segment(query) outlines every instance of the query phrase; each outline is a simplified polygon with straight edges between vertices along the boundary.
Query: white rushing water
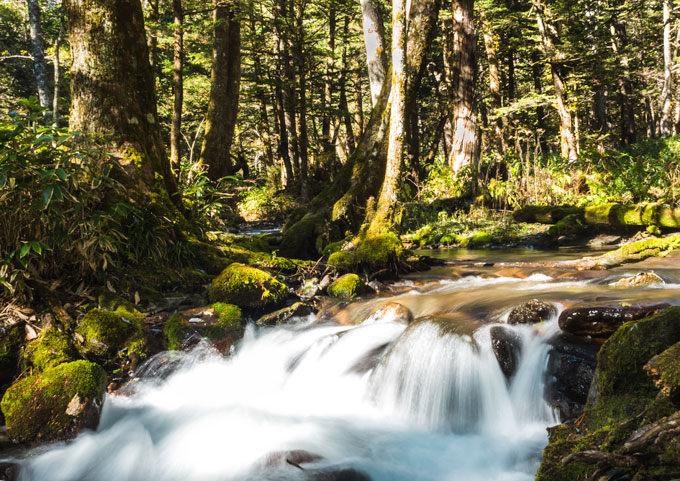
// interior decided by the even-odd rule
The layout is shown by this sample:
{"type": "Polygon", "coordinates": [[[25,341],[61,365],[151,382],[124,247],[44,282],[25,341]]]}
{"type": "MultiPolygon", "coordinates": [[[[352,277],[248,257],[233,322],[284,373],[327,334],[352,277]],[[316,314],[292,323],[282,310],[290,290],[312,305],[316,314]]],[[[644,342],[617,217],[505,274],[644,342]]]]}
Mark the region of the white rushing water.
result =
{"type": "Polygon", "coordinates": [[[25,461],[21,481],[161,481],[294,480],[325,479],[318,474],[350,467],[364,473],[373,481],[532,480],[547,438],[545,427],[557,421],[543,399],[543,380],[548,348],[546,341],[557,329],[555,321],[539,330],[525,326],[510,327],[522,338],[522,353],[517,372],[509,383],[503,375],[492,352],[488,325],[480,329],[472,336],[442,335],[434,324],[424,323],[408,329],[390,320],[373,319],[354,327],[309,324],[256,330],[250,327],[237,351],[225,359],[203,346],[188,354],[162,354],[145,369],[162,375],[142,378],[129,388],[130,395],[107,396],[100,426],[96,433],[85,433],[69,444],[56,446],[25,461]],[[304,450],[321,458],[301,465],[304,470],[286,462],[285,451],[304,450]]]}

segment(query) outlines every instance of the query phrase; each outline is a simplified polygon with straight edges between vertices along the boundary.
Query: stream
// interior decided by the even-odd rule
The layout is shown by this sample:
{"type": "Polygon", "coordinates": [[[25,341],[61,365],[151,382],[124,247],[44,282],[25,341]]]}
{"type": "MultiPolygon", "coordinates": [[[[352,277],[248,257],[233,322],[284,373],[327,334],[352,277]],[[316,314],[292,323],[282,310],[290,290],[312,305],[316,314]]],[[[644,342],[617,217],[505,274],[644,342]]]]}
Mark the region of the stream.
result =
{"type": "Polygon", "coordinates": [[[402,278],[388,295],[359,299],[333,312],[333,319],[298,318],[286,325],[269,328],[248,327],[243,341],[225,358],[203,343],[189,353],[161,353],[138,370],[137,379],[116,396],[107,395],[98,432],[83,433],[71,443],[39,448],[23,459],[20,480],[81,481],[181,481],[370,479],[374,481],[533,480],[547,439],[546,427],[559,423],[558,414],[544,399],[550,339],[558,333],[557,316],[541,324],[508,326],[522,342],[516,373],[507,381],[491,348],[490,327],[504,322],[512,308],[534,298],[549,302],[562,309],[579,304],[610,302],[680,303],[680,258],[655,259],[607,271],[575,272],[537,266],[542,261],[582,257],[583,251],[565,249],[556,252],[452,249],[425,253],[443,259],[447,264],[402,278]],[[654,270],[666,283],[654,287],[625,289],[609,286],[613,281],[644,270],[654,270]],[[417,321],[407,326],[390,317],[373,314],[389,301],[408,307],[417,321]],[[332,477],[344,468],[344,477],[332,477]],[[537,263],[523,266],[518,261],[537,263]]]}

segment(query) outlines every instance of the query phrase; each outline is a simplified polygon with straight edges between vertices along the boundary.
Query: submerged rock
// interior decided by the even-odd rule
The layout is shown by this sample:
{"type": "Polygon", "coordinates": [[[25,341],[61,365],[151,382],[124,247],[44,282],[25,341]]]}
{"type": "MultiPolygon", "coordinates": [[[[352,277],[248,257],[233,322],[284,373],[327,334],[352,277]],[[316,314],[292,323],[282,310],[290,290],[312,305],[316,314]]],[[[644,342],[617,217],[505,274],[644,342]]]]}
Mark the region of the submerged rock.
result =
{"type": "Polygon", "coordinates": [[[314,313],[314,310],[312,306],[306,303],[301,302],[297,302],[289,306],[278,310],[260,317],[256,322],[257,325],[267,325],[271,326],[283,324],[294,317],[304,317],[314,313]]]}
{"type": "Polygon", "coordinates": [[[13,442],[33,444],[74,438],[82,429],[97,429],[107,380],[105,371],[97,364],[81,360],[47,369],[42,373],[32,375],[17,382],[8,389],[2,399],[1,406],[6,422],[8,435],[13,442]]]}
{"type": "Polygon", "coordinates": [[[310,481],[371,481],[371,478],[367,475],[354,469],[344,469],[334,470],[328,467],[327,469],[310,472],[311,474],[310,481]]]}
{"type": "Polygon", "coordinates": [[[191,348],[203,338],[208,339],[222,352],[227,352],[233,343],[242,338],[244,331],[244,322],[241,310],[238,306],[218,302],[210,306],[186,310],[172,316],[166,321],[164,330],[168,343],[168,350],[186,350],[191,348]]]}
{"type": "Polygon", "coordinates": [[[280,465],[289,464],[301,468],[300,465],[303,464],[315,462],[323,459],[323,457],[305,450],[292,450],[288,451],[284,451],[274,452],[266,455],[260,463],[264,467],[275,467],[280,465]]]}
{"type": "Polygon", "coordinates": [[[622,278],[609,285],[616,287],[648,287],[654,285],[664,284],[664,280],[652,271],[647,272],[642,272],[632,276],[622,278]]]}
{"type": "Polygon", "coordinates": [[[519,361],[521,350],[521,340],[518,335],[507,328],[503,326],[493,326],[490,330],[491,342],[493,351],[504,375],[508,378],[512,377],[516,371],[519,361]]]}
{"type": "Polygon", "coordinates": [[[214,279],[209,290],[209,295],[212,302],[220,302],[236,305],[243,308],[263,308],[276,306],[282,304],[288,293],[286,285],[276,279],[265,271],[240,264],[234,263],[229,266],[218,276],[214,279]]]}
{"type": "Polygon", "coordinates": [[[413,320],[413,315],[408,308],[396,302],[389,302],[376,310],[365,322],[370,322],[389,321],[405,325],[409,325],[413,320]]]}
{"type": "Polygon", "coordinates": [[[669,304],[657,304],[655,305],[617,305],[586,307],[577,307],[564,310],[559,317],[559,326],[563,331],[576,336],[588,336],[597,340],[604,340],[613,334],[623,323],[648,317],[666,308],[669,304]]]}
{"type": "Polygon", "coordinates": [[[557,309],[554,305],[535,299],[534,299],[512,309],[509,313],[507,323],[512,325],[517,324],[533,324],[546,321],[557,313],[557,309]]]}
{"type": "Polygon", "coordinates": [[[362,294],[366,288],[364,281],[356,274],[345,274],[330,284],[326,290],[329,296],[347,300],[354,298],[362,294]]]}

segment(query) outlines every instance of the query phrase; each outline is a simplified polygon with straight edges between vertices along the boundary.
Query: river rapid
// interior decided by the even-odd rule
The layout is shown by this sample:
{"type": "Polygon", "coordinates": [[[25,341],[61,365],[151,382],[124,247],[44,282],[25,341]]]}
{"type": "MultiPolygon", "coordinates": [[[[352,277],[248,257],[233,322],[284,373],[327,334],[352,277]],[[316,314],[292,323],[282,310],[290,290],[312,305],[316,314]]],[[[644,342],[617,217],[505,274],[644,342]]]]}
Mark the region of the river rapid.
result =
{"type": "Polygon", "coordinates": [[[555,304],[559,309],[588,302],[680,302],[679,258],[652,261],[630,268],[581,273],[514,264],[521,259],[537,263],[548,258],[580,257],[581,252],[550,253],[458,250],[432,253],[449,261],[447,265],[400,280],[390,295],[358,300],[333,312],[333,318],[299,317],[287,325],[270,328],[249,327],[242,342],[225,358],[203,343],[189,353],[160,353],[140,368],[134,381],[115,396],[107,395],[99,430],[81,434],[75,441],[34,450],[22,460],[21,481],[185,481],[370,479],[374,481],[533,480],[547,436],[546,427],[560,422],[556,412],[544,399],[549,342],[559,331],[557,316],[541,324],[508,326],[522,342],[517,371],[507,380],[492,351],[489,331],[493,325],[504,324],[510,309],[534,297],[555,304]],[[609,286],[614,280],[650,267],[665,279],[665,284],[643,289],[622,289],[609,286]],[[374,312],[390,301],[408,307],[417,320],[408,326],[374,312]],[[331,476],[344,469],[347,476],[367,476],[338,478],[331,476]],[[338,325],[337,319],[353,325],[338,325]]]}

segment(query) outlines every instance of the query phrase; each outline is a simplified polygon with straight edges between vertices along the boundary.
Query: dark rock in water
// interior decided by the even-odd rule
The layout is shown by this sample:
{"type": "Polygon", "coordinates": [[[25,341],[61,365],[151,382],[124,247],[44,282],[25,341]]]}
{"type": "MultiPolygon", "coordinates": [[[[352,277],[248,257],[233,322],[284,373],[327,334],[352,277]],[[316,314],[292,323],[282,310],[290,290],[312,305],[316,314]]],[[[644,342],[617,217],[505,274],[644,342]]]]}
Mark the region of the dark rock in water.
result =
{"type": "Polygon", "coordinates": [[[666,308],[669,304],[658,304],[654,305],[618,305],[583,307],[577,307],[564,310],[559,317],[559,326],[563,331],[576,336],[588,336],[597,341],[603,341],[613,334],[624,322],[643,319],[649,317],[666,308]]]}
{"type": "Polygon", "coordinates": [[[259,464],[264,467],[274,467],[287,464],[303,469],[300,465],[302,464],[315,462],[323,459],[322,456],[303,450],[292,450],[288,451],[281,451],[267,454],[259,464]]]}
{"type": "Polygon", "coordinates": [[[601,234],[592,239],[588,243],[588,247],[601,247],[615,245],[622,241],[622,236],[615,235],[601,234]]]}
{"type": "Polygon", "coordinates": [[[311,305],[301,302],[297,302],[289,306],[281,309],[261,317],[256,321],[256,325],[266,325],[270,326],[283,324],[294,317],[303,317],[314,313],[314,310],[311,305]]]}
{"type": "Polygon", "coordinates": [[[169,350],[190,350],[202,339],[207,339],[222,353],[228,352],[232,344],[243,337],[244,329],[244,321],[242,313],[239,307],[235,305],[222,303],[216,303],[211,306],[191,309],[183,311],[174,315],[167,320],[164,327],[164,332],[167,338],[169,350]]]}
{"type": "Polygon", "coordinates": [[[562,421],[579,416],[583,411],[596,367],[596,357],[599,346],[593,343],[584,342],[578,338],[567,334],[561,334],[551,341],[552,349],[549,354],[547,370],[546,397],[548,402],[558,407],[562,421]]]}
{"type": "Polygon", "coordinates": [[[0,481],[16,481],[19,477],[19,465],[15,463],[7,462],[2,462],[0,465],[0,481]]]}
{"type": "Polygon", "coordinates": [[[521,340],[518,335],[513,332],[509,329],[503,326],[495,326],[490,329],[491,340],[493,351],[497,359],[502,371],[507,378],[513,377],[519,362],[519,357],[521,349],[521,340]]]}
{"type": "Polygon", "coordinates": [[[26,377],[15,383],[8,389],[2,399],[1,407],[6,419],[8,435],[13,442],[33,444],[74,438],[82,429],[97,429],[107,383],[106,373],[99,365],[82,360],[64,364],[48,369],[41,373],[26,377]]]}
{"type": "Polygon", "coordinates": [[[346,469],[334,470],[326,469],[314,472],[309,479],[312,481],[371,481],[370,477],[363,473],[354,469],[346,469]]]}
{"type": "Polygon", "coordinates": [[[364,357],[355,364],[349,371],[359,374],[363,374],[375,368],[382,357],[385,351],[389,346],[390,344],[388,343],[377,347],[372,350],[364,357]]]}
{"type": "Polygon", "coordinates": [[[507,323],[512,325],[517,324],[531,324],[543,322],[545,321],[557,313],[556,307],[551,304],[534,299],[512,309],[508,317],[507,323]]]}
{"type": "Polygon", "coordinates": [[[408,325],[413,321],[413,315],[408,308],[396,302],[389,302],[377,310],[367,319],[377,322],[384,320],[388,320],[392,322],[408,325]]]}

